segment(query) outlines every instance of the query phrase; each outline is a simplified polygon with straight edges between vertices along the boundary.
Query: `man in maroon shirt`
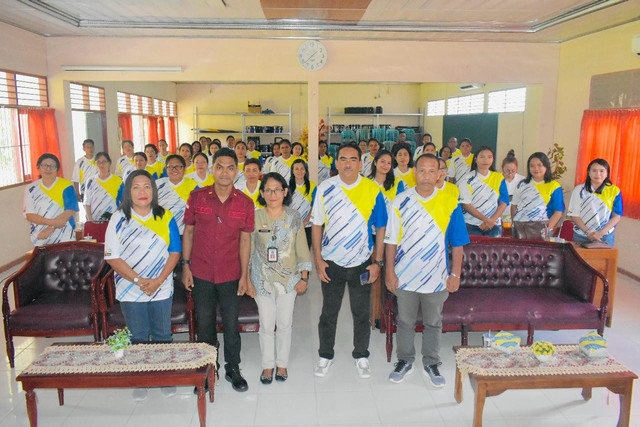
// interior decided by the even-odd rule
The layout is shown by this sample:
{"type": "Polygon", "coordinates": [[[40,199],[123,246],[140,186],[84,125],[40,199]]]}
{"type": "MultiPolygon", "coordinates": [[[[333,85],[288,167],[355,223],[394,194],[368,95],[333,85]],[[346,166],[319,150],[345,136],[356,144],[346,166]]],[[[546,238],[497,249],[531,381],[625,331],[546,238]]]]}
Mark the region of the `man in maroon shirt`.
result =
{"type": "Polygon", "coordinates": [[[219,305],[224,329],[224,350],[226,378],[236,391],[245,391],[249,388],[239,369],[241,341],[237,326],[241,298],[247,290],[248,265],[251,247],[251,233],[254,229],[254,204],[251,199],[233,186],[233,182],[238,169],[238,162],[234,151],[225,147],[214,153],[213,165],[214,185],[192,191],[189,197],[184,217],[185,230],[183,236],[183,282],[187,290],[192,290],[197,320],[197,330],[198,340],[214,345],[217,341],[216,326],[216,306],[219,305]]]}

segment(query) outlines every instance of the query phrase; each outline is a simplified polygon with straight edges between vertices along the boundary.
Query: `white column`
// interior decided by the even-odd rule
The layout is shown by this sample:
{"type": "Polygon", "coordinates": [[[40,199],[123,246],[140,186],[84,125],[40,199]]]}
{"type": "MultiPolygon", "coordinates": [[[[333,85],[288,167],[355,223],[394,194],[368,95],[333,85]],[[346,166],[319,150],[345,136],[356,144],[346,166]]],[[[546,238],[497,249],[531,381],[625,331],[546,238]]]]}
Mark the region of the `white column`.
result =
{"type": "Polygon", "coordinates": [[[307,121],[308,125],[308,162],[310,177],[311,180],[317,182],[318,178],[318,136],[319,114],[319,83],[316,79],[307,83],[308,89],[308,117],[307,121]]]}

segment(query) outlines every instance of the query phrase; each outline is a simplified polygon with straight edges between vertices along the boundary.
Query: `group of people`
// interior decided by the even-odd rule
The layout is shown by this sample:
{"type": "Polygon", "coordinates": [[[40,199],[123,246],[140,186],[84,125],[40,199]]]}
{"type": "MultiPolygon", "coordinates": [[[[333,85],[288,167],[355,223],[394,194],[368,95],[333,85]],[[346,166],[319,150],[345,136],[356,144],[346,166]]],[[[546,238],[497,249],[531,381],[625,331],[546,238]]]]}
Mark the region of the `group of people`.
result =
{"type": "MultiPolygon", "coordinates": [[[[518,163],[512,152],[502,161],[502,173],[495,171],[495,153],[485,145],[472,153],[472,141],[452,139],[438,151],[427,133],[415,154],[408,143],[399,140],[388,152],[374,138],[367,141],[365,153],[356,142],[342,144],[332,159],[323,140],[319,145],[319,184],[310,181],[307,163],[286,139],[277,143],[268,159],[254,156],[246,143],[229,137],[225,148],[217,140],[180,145],[179,154],[169,154],[165,142],[145,146],[145,153],[134,153],[131,141],[122,141],[123,155],[115,166],[121,176],[111,174],[111,158],[104,152],[93,154],[93,140],[83,143],[86,155],[77,162],[72,182],[56,175],[61,165],[55,156],[45,153],[36,163],[41,177],[25,189],[25,210],[34,246],[73,239],[78,200],[84,201],[88,219],[110,218],[105,238],[105,258],[115,271],[116,294],[134,342],[171,341],[171,305],[175,271],[187,289],[193,291],[198,340],[217,345],[216,311],[219,306],[223,324],[225,377],[238,392],[249,388],[239,369],[241,340],[237,325],[242,295],[254,297],[259,311],[262,363],[261,382],[286,381],[295,298],[306,290],[313,262],[321,283],[322,309],[318,324],[319,356],[314,375],[326,376],[333,362],[337,320],[345,289],[349,292],[354,334],[352,355],[359,377],[369,378],[370,284],[380,278],[398,300],[397,362],[388,379],[396,384],[412,372],[415,361],[414,328],[419,307],[424,324],[421,372],[435,388],[446,383],[438,368],[443,303],[460,286],[463,246],[469,242],[469,235],[502,236],[502,220],[512,221],[516,238],[542,237],[557,225],[565,210],[560,183],[552,179],[550,161],[544,153],[533,153],[527,161],[526,176],[517,175],[518,163]]],[[[613,245],[614,228],[622,215],[621,191],[609,180],[609,165],[602,158],[589,163],[586,182],[574,188],[567,215],[575,224],[576,240],[603,241],[613,245]]],[[[146,397],[146,389],[135,390],[137,400],[146,397]]],[[[168,396],[176,391],[162,389],[168,396]]]]}

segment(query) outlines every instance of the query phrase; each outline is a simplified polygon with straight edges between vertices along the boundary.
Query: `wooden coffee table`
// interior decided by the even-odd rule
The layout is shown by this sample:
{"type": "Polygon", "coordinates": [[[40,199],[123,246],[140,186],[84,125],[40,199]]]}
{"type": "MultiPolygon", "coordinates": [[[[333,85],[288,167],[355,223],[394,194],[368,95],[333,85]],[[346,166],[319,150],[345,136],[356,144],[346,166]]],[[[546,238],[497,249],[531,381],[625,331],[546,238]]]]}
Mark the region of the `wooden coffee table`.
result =
{"type": "MultiPolygon", "coordinates": [[[[21,373],[15,380],[22,382],[22,387],[26,394],[26,406],[31,427],[37,426],[37,417],[36,388],[57,389],[60,407],[64,404],[64,388],[127,388],[148,387],[195,386],[197,390],[197,404],[200,423],[201,427],[206,426],[205,380],[209,386],[209,401],[214,402],[215,372],[214,364],[210,363],[201,367],[192,369],[176,369],[149,371],[133,372],[70,373],[21,373]]],[[[89,343],[55,343],[51,346],[103,346],[103,344],[89,343]]]]}
{"type": "MultiPolygon", "coordinates": [[[[563,388],[582,388],[582,397],[586,400],[590,400],[593,387],[605,387],[620,396],[620,412],[617,427],[628,427],[630,422],[630,414],[632,398],[633,382],[638,376],[631,371],[621,372],[555,375],[507,375],[477,375],[469,372],[468,376],[475,395],[473,427],[482,427],[482,414],[486,397],[498,395],[509,389],[540,389],[563,388]]],[[[462,400],[462,374],[456,362],[456,373],[454,395],[459,404],[462,400]]],[[[461,349],[470,348],[458,346],[453,348],[456,353],[461,349]]],[[[525,351],[523,347],[520,351],[525,351]]]]}

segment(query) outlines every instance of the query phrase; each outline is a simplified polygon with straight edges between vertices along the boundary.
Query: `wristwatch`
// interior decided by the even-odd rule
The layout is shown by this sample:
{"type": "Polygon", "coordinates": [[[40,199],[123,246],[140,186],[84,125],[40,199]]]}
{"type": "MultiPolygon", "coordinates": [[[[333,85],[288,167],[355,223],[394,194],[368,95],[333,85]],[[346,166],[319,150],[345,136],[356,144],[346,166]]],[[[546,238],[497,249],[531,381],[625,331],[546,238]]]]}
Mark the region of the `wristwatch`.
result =
{"type": "Polygon", "coordinates": [[[182,260],[182,264],[185,265],[191,265],[191,260],[182,260]]]}
{"type": "Polygon", "coordinates": [[[140,277],[138,276],[134,278],[133,281],[134,284],[138,284],[140,279],[140,277]]]}
{"type": "Polygon", "coordinates": [[[460,276],[455,274],[456,273],[450,273],[449,275],[457,278],[460,279],[460,276]]]}
{"type": "Polygon", "coordinates": [[[308,283],[309,278],[301,277],[300,280],[304,281],[304,282],[308,283]]]}
{"type": "Polygon", "coordinates": [[[374,260],[374,264],[378,265],[381,268],[385,267],[384,266],[384,261],[382,260],[374,260]]]}

